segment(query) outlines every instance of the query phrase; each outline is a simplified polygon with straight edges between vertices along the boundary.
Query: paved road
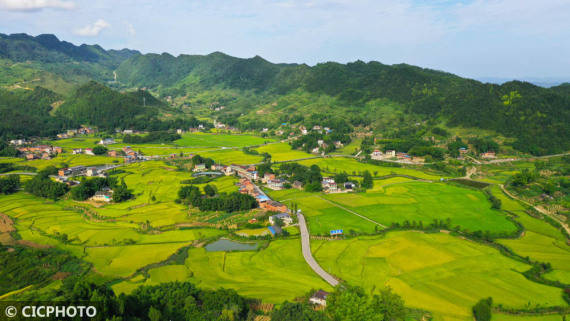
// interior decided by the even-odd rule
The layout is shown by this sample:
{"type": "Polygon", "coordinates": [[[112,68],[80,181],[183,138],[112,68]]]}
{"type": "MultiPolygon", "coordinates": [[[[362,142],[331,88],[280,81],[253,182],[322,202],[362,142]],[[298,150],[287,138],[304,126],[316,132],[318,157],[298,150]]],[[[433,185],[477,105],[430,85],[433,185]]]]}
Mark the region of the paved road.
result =
{"type": "Polygon", "coordinates": [[[500,184],[500,187],[505,194],[511,198],[519,201],[526,205],[531,207],[538,211],[539,212],[547,216],[548,216],[559,223],[566,231],[570,236],[570,227],[563,221],[556,216],[542,208],[537,206],[533,206],[533,205],[519,198],[512,194],[507,190],[506,189],[503,184],[500,184]]]}
{"type": "Polygon", "coordinates": [[[302,213],[297,213],[301,234],[302,248],[302,252],[306,262],[317,274],[333,287],[337,286],[340,283],[335,278],[324,270],[316,261],[312,255],[310,247],[310,243],[309,234],[305,219],[302,213]]]}

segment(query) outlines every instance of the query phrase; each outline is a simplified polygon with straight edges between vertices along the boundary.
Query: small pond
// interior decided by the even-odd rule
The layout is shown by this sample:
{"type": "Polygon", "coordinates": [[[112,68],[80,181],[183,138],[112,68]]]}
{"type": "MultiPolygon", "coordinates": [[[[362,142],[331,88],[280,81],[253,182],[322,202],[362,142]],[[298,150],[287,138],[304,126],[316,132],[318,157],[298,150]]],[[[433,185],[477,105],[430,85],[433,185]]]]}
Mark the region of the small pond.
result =
{"type": "Polygon", "coordinates": [[[217,241],[204,246],[208,252],[223,251],[252,251],[257,249],[257,243],[242,243],[226,239],[221,239],[217,241]]]}

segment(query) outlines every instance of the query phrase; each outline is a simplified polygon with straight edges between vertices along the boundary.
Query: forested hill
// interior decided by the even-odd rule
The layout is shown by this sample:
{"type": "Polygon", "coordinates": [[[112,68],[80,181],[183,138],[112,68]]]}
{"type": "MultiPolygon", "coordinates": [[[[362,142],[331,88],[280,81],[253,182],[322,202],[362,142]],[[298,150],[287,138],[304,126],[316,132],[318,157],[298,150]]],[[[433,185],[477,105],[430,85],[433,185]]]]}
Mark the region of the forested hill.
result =
{"type": "Polygon", "coordinates": [[[87,62],[98,63],[111,68],[116,68],[123,61],[131,56],[140,54],[139,51],[126,49],[120,50],[105,50],[98,45],[88,45],[84,44],[77,46],[71,43],[64,41],[60,41],[55,35],[49,34],[43,34],[35,37],[25,34],[16,34],[6,35],[0,33],[0,58],[4,58],[19,62],[28,61],[38,61],[47,63],[82,62],[87,62]]]}
{"type": "Polygon", "coordinates": [[[131,86],[164,87],[177,88],[169,92],[176,95],[203,89],[223,87],[277,95],[299,90],[335,97],[340,104],[349,107],[366,108],[366,102],[376,99],[387,99],[401,104],[407,112],[444,120],[453,126],[458,125],[494,130],[505,135],[518,138],[515,147],[520,150],[537,154],[560,152],[570,150],[570,92],[568,84],[550,88],[543,88],[524,82],[512,81],[502,85],[486,84],[447,73],[403,64],[390,66],[375,62],[366,63],[361,61],[345,64],[330,62],[313,66],[289,64],[273,64],[260,57],[245,59],[236,58],[220,53],[214,53],[204,56],[193,56],[183,55],[176,57],[167,54],[157,55],[153,54],[132,56],[118,67],[119,81],[131,86]]]}
{"type": "MultiPolygon", "coordinates": [[[[368,111],[370,101],[382,100],[395,105],[408,114],[447,123],[451,126],[463,126],[494,130],[506,136],[517,138],[516,149],[537,154],[553,153],[570,150],[570,84],[565,84],[550,88],[542,88],[529,83],[514,81],[500,85],[483,83],[444,72],[402,64],[396,65],[358,61],[346,64],[330,62],[310,66],[302,64],[274,64],[258,56],[247,59],[237,58],[218,52],[207,55],[142,54],[132,50],[106,50],[96,45],[75,45],[58,39],[52,35],[29,36],[24,34],[6,35],[0,34],[0,86],[25,84],[30,89],[36,78],[41,78],[40,84],[68,97],[58,113],[70,120],[112,126],[142,121],[148,110],[140,106],[140,101],[131,100],[124,106],[123,101],[129,97],[118,96],[98,87],[98,95],[89,94],[87,89],[74,90],[77,85],[83,85],[92,80],[120,89],[132,89],[146,87],[164,96],[186,97],[210,90],[230,89],[236,92],[248,92],[247,110],[236,111],[237,115],[254,111],[261,104],[273,101],[275,97],[292,93],[309,93],[314,97],[323,96],[332,97],[334,108],[340,109],[337,114],[376,117],[374,113],[368,111]],[[116,112],[132,115],[136,111],[137,117],[117,117],[116,112]]],[[[325,113],[320,110],[310,110],[309,113],[325,113]]],[[[167,106],[156,105],[158,110],[167,106]]],[[[93,83],[86,88],[96,88],[93,83]]]]}

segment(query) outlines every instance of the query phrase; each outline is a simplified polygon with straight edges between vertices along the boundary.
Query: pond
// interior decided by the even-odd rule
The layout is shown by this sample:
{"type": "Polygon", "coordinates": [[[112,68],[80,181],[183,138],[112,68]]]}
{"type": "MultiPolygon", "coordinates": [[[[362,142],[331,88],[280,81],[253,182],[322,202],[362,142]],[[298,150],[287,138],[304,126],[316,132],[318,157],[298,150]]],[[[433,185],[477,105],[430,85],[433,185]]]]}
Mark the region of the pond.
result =
{"type": "Polygon", "coordinates": [[[205,247],[208,252],[223,251],[252,251],[257,249],[257,243],[242,243],[226,239],[221,239],[217,241],[209,244],[205,246],[205,247]]]}

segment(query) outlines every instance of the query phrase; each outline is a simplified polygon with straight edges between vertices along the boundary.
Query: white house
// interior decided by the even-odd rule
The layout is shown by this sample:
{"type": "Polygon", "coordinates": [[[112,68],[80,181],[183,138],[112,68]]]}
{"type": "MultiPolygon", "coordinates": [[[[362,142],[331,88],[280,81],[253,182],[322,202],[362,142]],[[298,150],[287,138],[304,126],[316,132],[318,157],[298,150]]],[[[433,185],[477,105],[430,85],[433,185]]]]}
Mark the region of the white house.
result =
{"type": "Polygon", "coordinates": [[[276,221],[276,219],[281,219],[285,226],[287,226],[293,223],[293,220],[291,216],[287,213],[281,213],[279,214],[273,215],[269,217],[269,221],[271,225],[274,225],[276,221]]]}
{"type": "Polygon", "coordinates": [[[310,303],[323,306],[326,306],[326,300],[329,294],[329,293],[321,289],[311,296],[309,300],[310,303]]]}

